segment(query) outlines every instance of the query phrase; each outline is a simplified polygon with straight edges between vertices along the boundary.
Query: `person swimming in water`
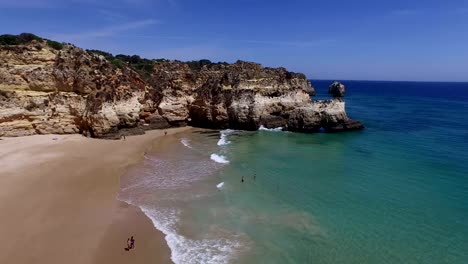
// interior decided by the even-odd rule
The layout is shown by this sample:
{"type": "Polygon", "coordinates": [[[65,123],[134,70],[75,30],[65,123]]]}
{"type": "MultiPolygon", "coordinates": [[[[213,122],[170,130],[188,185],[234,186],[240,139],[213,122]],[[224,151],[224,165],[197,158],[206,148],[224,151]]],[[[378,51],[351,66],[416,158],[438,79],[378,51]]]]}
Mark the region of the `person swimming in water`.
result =
{"type": "Polygon", "coordinates": [[[244,176],[242,176],[241,183],[244,183],[244,176]]]}

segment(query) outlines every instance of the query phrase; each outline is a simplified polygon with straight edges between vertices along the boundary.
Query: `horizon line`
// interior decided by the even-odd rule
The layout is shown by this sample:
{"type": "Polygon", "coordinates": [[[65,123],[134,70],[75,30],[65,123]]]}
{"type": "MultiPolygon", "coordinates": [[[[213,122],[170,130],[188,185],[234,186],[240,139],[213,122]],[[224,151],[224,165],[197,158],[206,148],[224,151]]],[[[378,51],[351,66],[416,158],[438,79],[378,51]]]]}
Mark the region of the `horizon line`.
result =
{"type": "Polygon", "coordinates": [[[350,81],[369,82],[404,82],[423,83],[468,83],[468,79],[467,81],[439,81],[441,80],[434,81],[430,81],[410,80],[374,80],[368,79],[370,80],[358,79],[321,79],[311,78],[307,78],[307,80],[312,81],[344,81],[350,81]]]}

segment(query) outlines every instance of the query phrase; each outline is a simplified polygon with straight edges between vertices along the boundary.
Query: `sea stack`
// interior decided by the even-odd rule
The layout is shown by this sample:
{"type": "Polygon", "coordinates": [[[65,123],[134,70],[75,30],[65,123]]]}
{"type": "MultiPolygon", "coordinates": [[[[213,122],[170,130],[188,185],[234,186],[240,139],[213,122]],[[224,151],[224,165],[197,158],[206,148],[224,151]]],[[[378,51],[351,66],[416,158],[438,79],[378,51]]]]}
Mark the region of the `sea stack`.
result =
{"type": "MultiPolygon", "coordinates": [[[[330,132],[354,130],[363,128],[361,123],[349,119],[345,110],[345,103],[341,99],[314,101],[310,97],[316,92],[304,74],[290,72],[283,68],[268,68],[256,63],[241,61],[231,64],[223,62],[217,64],[207,60],[187,62],[143,59],[138,56],[114,55],[102,51],[81,49],[71,44],[57,43],[34,36],[29,38],[19,38],[13,43],[0,43],[0,136],[19,136],[39,134],[62,134],[79,133],[93,137],[118,138],[124,129],[125,134],[143,133],[149,129],[157,129],[190,125],[196,127],[223,129],[257,130],[261,126],[272,128],[281,127],[285,130],[309,133],[324,130],[330,132]]],[[[8,41],[18,37],[9,35],[8,41]]]]}
{"type": "Polygon", "coordinates": [[[340,98],[344,97],[345,93],[345,85],[339,82],[336,81],[330,85],[329,88],[328,94],[330,94],[334,97],[336,98],[340,98]]]}

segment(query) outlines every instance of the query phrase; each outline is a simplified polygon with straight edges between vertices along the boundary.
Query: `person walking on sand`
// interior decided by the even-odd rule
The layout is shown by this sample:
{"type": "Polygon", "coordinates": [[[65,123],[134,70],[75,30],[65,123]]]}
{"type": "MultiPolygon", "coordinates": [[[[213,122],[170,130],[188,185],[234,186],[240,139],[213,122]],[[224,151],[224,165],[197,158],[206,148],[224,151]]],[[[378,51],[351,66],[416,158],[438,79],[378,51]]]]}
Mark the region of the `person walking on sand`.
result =
{"type": "Polygon", "coordinates": [[[131,236],[130,243],[130,248],[133,249],[135,248],[135,241],[133,237],[134,236],[131,236]]]}
{"type": "Polygon", "coordinates": [[[123,249],[126,251],[129,251],[131,248],[130,238],[127,238],[127,247],[123,249]]]}
{"type": "Polygon", "coordinates": [[[130,239],[129,237],[127,240],[127,247],[123,249],[125,249],[125,251],[130,251],[130,249],[134,249],[135,247],[135,241],[132,235],[130,239]]]}
{"type": "Polygon", "coordinates": [[[166,132],[165,130],[164,135],[167,135],[167,131],[166,132]]]}

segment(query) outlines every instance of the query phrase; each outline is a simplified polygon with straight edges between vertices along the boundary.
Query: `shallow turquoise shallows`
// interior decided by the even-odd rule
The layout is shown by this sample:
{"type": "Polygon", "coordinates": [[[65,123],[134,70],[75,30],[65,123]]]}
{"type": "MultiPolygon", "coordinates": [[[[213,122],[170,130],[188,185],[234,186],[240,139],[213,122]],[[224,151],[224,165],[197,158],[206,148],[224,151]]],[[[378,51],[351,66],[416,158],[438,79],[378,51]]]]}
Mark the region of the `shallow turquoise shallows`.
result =
{"type": "MultiPolygon", "coordinates": [[[[300,134],[276,131],[241,132],[237,131],[203,132],[180,136],[179,143],[163,154],[148,154],[146,164],[132,172],[134,176],[154,165],[155,169],[134,181],[145,181],[144,187],[135,187],[135,182],[124,185],[120,198],[142,207],[158,228],[165,232],[175,261],[179,263],[413,263],[468,264],[468,84],[431,83],[369,82],[347,82],[347,106],[349,117],[361,120],[367,127],[364,131],[335,134],[300,134]],[[166,179],[169,172],[173,185],[166,179]]],[[[325,98],[328,81],[313,81],[320,98],[325,98]]]]}

